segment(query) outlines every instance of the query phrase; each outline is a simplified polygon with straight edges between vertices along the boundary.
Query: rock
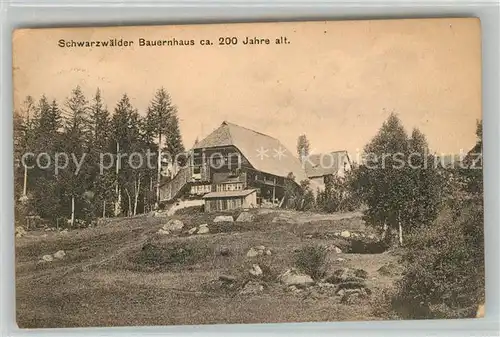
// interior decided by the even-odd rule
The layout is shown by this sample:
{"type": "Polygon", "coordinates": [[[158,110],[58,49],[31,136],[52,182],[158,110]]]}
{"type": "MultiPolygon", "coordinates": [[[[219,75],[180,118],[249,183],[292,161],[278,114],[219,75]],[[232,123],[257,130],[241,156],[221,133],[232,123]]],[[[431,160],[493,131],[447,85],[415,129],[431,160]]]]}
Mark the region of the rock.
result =
{"type": "Polygon", "coordinates": [[[294,285],[290,286],[286,289],[291,292],[296,293],[302,292],[302,289],[301,289],[294,285]]]}
{"type": "Polygon", "coordinates": [[[309,239],[313,238],[313,235],[305,235],[305,237],[309,239]]]}
{"type": "Polygon", "coordinates": [[[342,296],[340,297],[344,296],[345,292],[345,290],[341,289],[336,293],[338,296],[342,296]]]}
{"type": "Polygon", "coordinates": [[[53,260],[53,256],[51,255],[46,255],[42,256],[42,261],[47,262],[52,262],[53,260]]]}
{"type": "Polygon", "coordinates": [[[157,232],[157,234],[164,235],[169,235],[170,233],[171,232],[162,228],[160,228],[157,232]]]}
{"type": "Polygon", "coordinates": [[[339,236],[342,234],[340,232],[336,232],[335,231],[334,236],[339,236]]]}
{"type": "Polygon", "coordinates": [[[327,247],[327,251],[333,251],[338,254],[343,252],[342,251],[339,247],[338,247],[334,245],[330,245],[332,246],[327,247]]]}
{"type": "Polygon", "coordinates": [[[172,219],[167,222],[167,223],[163,225],[162,229],[166,231],[174,231],[181,230],[184,226],[183,222],[177,219],[172,219]]]}
{"type": "Polygon", "coordinates": [[[261,245],[253,247],[258,250],[265,250],[265,246],[261,245]]]}
{"type": "Polygon", "coordinates": [[[240,294],[245,295],[253,294],[257,294],[263,291],[264,288],[263,285],[257,282],[251,281],[250,281],[246,283],[240,292],[240,294]]]}
{"type": "Polygon", "coordinates": [[[265,252],[265,254],[269,256],[270,255],[272,255],[271,249],[270,251],[268,248],[265,252]]]}
{"type": "Polygon", "coordinates": [[[358,237],[358,234],[356,233],[351,233],[351,237],[358,237]]]}
{"type": "Polygon", "coordinates": [[[339,262],[345,262],[345,259],[343,258],[337,258],[336,261],[339,262]]]}
{"type": "Polygon", "coordinates": [[[232,282],[230,283],[236,282],[236,277],[229,275],[220,275],[219,277],[219,281],[220,280],[224,282],[232,282]]]}
{"type": "Polygon", "coordinates": [[[259,255],[259,251],[253,248],[253,247],[247,252],[246,256],[249,257],[254,257],[259,255]]]}
{"type": "Polygon", "coordinates": [[[167,212],[159,211],[155,211],[153,214],[154,217],[166,217],[168,216],[167,212]]]}
{"type": "Polygon", "coordinates": [[[279,276],[279,280],[284,284],[288,286],[294,285],[297,286],[301,286],[303,287],[314,283],[313,279],[308,275],[303,273],[301,273],[294,268],[287,270],[286,272],[279,276]]]}
{"type": "Polygon", "coordinates": [[[209,229],[207,224],[203,224],[205,225],[200,225],[198,229],[197,234],[204,234],[209,233],[209,229]]]}
{"type": "Polygon", "coordinates": [[[57,251],[57,252],[53,254],[53,257],[57,259],[63,259],[66,254],[64,250],[61,250],[57,251]]]}
{"type": "Polygon", "coordinates": [[[232,216],[228,216],[218,215],[213,221],[214,223],[223,222],[233,222],[234,220],[232,216]]]}
{"type": "Polygon", "coordinates": [[[193,235],[198,229],[197,227],[194,227],[190,229],[189,228],[188,233],[189,235],[193,235]]]}
{"type": "Polygon", "coordinates": [[[249,271],[251,275],[257,276],[261,276],[263,274],[262,270],[259,265],[255,264],[254,263],[252,267],[249,271]]]}
{"type": "Polygon", "coordinates": [[[68,229],[65,229],[61,231],[60,234],[67,234],[68,233],[68,229]]]}
{"type": "Polygon", "coordinates": [[[242,212],[238,217],[236,220],[238,222],[252,222],[254,220],[254,216],[251,213],[247,212],[242,212]]]}
{"type": "Polygon", "coordinates": [[[376,237],[374,234],[371,234],[367,236],[368,238],[373,240],[377,238],[376,237]]]}
{"type": "Polygon", "coordinates": [[[324,283],[319,283],[316,285],[320,288],[326,288],[335,289],[336,287],[336,286],[330,283],[322,282],[324,283]]]}
{"type": "Polygon", "coordinates": [[[340,235],[341,236],[345,238],[347,238],[351,237],[351,233],[349,231],[345,230],[341,232],[340,235]]]}

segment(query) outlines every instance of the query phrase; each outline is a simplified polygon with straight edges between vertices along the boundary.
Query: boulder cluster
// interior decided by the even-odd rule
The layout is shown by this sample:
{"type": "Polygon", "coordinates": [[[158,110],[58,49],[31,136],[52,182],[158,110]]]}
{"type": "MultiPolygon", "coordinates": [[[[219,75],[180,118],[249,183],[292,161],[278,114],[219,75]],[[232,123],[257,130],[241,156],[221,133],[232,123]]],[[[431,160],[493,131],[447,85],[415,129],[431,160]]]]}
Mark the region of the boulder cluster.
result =
{"type": "Polygon", "coordinates": [[[248,257],[253,257],[265,255],[272,255],[272,251],[264,246],[262,245],[258,245],[260,246],[251,247],[248,251],[246,255],[248,257]]]}
{"type": "Polygon", "coordinates": [[[55,260],[62,260],[66,255],[65,251],[64,250],[60,250],[52,254],[47,254],[42,256],[40,262],[44,263],[45,262],[51,262],[55,260]]]}
{"type": "MultiPolygon", "coordinates": [[[[177,233],[181,232],[184,227],[184,223],[180,220],[176,219],[170,219],[167,223],[162,225],[162,226],[157,232],[157,234],[162,235],[168,235],[173,233],[177,233]]],[[[206,234],[210,232],[208,224],[201,224],[190,229],[185,232],[189,235],[200,234],[206,234]]]]}

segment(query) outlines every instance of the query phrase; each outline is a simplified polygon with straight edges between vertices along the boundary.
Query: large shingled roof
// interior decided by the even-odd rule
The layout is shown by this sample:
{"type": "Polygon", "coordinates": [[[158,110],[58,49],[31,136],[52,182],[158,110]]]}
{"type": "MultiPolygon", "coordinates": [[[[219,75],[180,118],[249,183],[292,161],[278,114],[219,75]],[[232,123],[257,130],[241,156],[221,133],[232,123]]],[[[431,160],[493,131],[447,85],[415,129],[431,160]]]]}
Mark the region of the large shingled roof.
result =
{"type": "Polygon", "coordinates": [[[299,160],[287,149],[283,145],[280,141],[270,136],[226,121],[224,121],[220,126],[205,138],[194,145],[193,149],[210,148],[224,146],[235,146],[256,170],[283,177],[287,177],[290,172],[292,172],[297,183],[308,178],[299,160]],[[280,150],[283,155],[279,155],[280,150]]]}

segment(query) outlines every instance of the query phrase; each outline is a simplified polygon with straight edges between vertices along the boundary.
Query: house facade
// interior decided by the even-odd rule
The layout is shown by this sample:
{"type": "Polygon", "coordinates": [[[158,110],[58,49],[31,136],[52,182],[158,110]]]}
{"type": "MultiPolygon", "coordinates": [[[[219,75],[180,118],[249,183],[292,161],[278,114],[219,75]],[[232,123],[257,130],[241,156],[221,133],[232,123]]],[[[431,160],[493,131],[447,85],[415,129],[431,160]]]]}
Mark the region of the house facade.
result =
{"type": "Polygon", "coordinates": [[[173,179],[161,185],[160,190],[160,198],[163,203],[180,198],[204,198],[206,205],[210,203],[209,209],[219,209],[225,207],[229,209],[240,202],[218,202],[218,206],[213,207],[213,200],[227,200],[231,199],[240,200],[244,194],[241,205],[245,204],[248,195],[256,200],[252,203],[256,206],[264,203],[279,204],[283,201],[286,186],[299,186],[300,181],[308,179],[299,160],[276,139],[262,133],[227,122],[223,122],[219,127],[202,140],[196,143],[189,152],[187,165],[179,169],[173,179]]]}
{"type": "Polygon", "coordinates": [[[322,154],[313,154],[304,159],[304,166],[307,177],[314,185],[318,190],[324,190],[325,186],[325,179],[330,176],[344,177],[347,172],[351,170],[352,164],[347,151],[335,151],[322,154]]]}

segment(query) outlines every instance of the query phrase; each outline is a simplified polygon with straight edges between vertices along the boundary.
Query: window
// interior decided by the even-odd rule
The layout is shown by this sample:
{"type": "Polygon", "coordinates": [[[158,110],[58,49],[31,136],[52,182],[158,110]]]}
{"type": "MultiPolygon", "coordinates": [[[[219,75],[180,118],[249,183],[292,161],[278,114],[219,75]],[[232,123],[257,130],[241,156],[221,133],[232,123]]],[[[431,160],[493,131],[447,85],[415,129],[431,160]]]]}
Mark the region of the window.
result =
{"type": "Polygon", "coordinates": [[[210,156],[210,160],[212,168],[217,169],[223,167],[224,165],[227,161],[227,159],[225,159],[221,153],[214,153],[210,156]]]}

